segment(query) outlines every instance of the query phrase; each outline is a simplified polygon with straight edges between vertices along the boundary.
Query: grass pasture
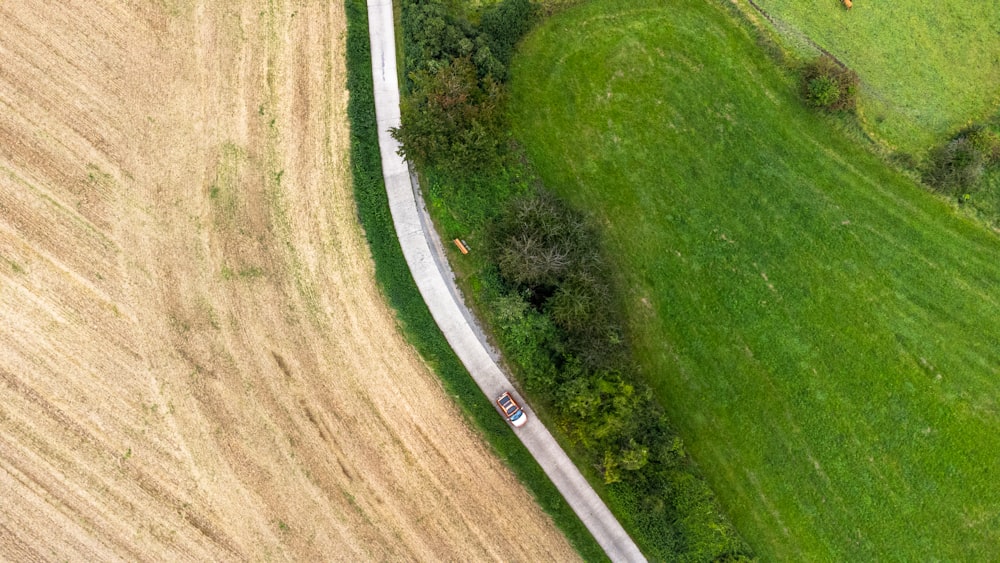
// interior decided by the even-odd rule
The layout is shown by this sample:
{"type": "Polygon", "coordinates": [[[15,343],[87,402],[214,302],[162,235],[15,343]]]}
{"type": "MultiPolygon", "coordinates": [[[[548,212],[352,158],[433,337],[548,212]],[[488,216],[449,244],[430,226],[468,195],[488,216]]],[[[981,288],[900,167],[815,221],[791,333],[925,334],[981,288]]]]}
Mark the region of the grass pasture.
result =
{"type": "Polygon", "coordinates": [[[935,3],[856,1],[852,10],[846,11],[838,0],[819,2],[803,0],[757,0],[757,4],[774,19],[779,32],[801,46],[803,37],[808,37],[858,72],[864,84],[858,110],[869,129],[901,150],[919,153],[965,126],[968,122],[980,120],[1000,107],[1000,3],[993,1],[942,0],[935,3]]]}
{"type": "Polygon", "coordinates": [[[609,252],[617,257],[633,343],[644,371],[740,532],[764,560],[986,560],[1000,543],[1000,488],[994,452],[1000,450],[1000,349],[1000,238],[966,219],[836,131],[831,120],[806,109],[797,98],[795,80],[777,69],[758,47],[751,32],[722,3],[597,0],[554,16],[527,38],[513,66],[512,110],[515,133],[544,182],[603,223],[609,252]]]}

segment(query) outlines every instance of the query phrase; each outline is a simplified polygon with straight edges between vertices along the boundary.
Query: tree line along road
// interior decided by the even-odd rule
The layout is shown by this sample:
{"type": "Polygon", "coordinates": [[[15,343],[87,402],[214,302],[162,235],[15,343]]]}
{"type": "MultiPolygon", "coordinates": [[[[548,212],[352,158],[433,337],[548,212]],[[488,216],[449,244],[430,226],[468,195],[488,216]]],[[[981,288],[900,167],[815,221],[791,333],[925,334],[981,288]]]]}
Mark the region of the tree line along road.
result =
{"type": "Polygon", "coordinates": [[[646,561],[638,548],[603,502],[513,386],[494,360],[469,321],[471,317],[445,280],[454,278],[447,263],[434,252],[434,241],[439,239],[429,221],[422,219],[420,197],[406,163],[398,153],[399,144],[388,132],[400,124],[399,95],[392,0],[367,0],[376,114],[383,172],[391,213],[402,250],[417,286],[433,317],[449,343],[483,392],[491,401],[505,391],[510,391],[529,417],[527,425],[514,431],[612,561],[646,561]]]}

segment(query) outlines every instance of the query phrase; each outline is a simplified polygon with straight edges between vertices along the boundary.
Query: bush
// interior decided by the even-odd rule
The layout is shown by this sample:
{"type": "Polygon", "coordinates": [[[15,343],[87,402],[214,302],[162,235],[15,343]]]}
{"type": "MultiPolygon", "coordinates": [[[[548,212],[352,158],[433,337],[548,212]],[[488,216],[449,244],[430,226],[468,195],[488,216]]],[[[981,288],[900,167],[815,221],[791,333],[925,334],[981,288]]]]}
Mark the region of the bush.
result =
{"type": "Polygon", "coordinates": [[[1000,163],[1000,133],[995,129],[989,126],[982,126],[974,129],[967,135],[971,145],[983,155],[984,159],[987,164],[995,164],[1000,163]]]}
{"type": "Polygon", "coordinates": [[[978,182],[983,173],[985,161],[983,154],[978,150],[973,142],[967,136],[961,136],[932,151],[929,157],[929,161],[923,175],[923,180],[937,191],[950,195],[972,190],[978,182]]]}
{"type": "MultiPolygon", "coordinates": [[[[527,0],[503,0],[483,13],[479,29],[485,34],[493,55],[506,67],[509,63],[514,52],[515,45],[530,29],[536,13],[536,8],[527,0]]],[[[496,78],[503,80],[506,76],[496,76],[496,78]]]]}
{"type": "Polygon", "coordinates": [[[506,281],[530,291],[534,302],[546,300],[571,272],[586,271],[599,260],[596,251],[596,234],[587,228],[584,218],[547,191],[539,190],[531,194],[517,198],[510,202],[493,225],[491,236],[493,253],[501,274],[506,281]]]}
{"type": "Polygon", "coordinates": [[[831,77],[827,76],[820,76],[809,81],[808,86],[808,99],[811,104],[817,107],[832,107],[840,99],[841,93],[838,83],[831,77]]]}
{"type": "Polygon", "coordinates": [[[555,386],[560,373],[555,364],[562,347],[560,334],[547,316],[536,311],[518,294],[507,294],[492,299],[489,304],[493,322],[496,327],[504,349],[509,351],[509,360],[519,368],[519,373],[527,389],[533,392],[548,394],[555,386]]]}
{"type": "Polygon", "coordinates": [[[855,72],[843,66],[830,56],[824,55],[807,66],[803,74],[803,94],[807,102],[812,106],[832,111],[852,110],[855,108],[859,79],[855,72]]]}
{"type": "Polygon", "coordinates": [[[512,290],[525,293],[530,303],[539,311],[545,313],[566,336],[566,352],[580,360],[591,370],[619,368],[627,355],[618,311],[615,306],[607,265],[599,251],[598,236],[587,220],[549,192],[539,190],[531,194],[512,200],[500,214],[490,233],[491,253],[503,280],[512,290]]]}

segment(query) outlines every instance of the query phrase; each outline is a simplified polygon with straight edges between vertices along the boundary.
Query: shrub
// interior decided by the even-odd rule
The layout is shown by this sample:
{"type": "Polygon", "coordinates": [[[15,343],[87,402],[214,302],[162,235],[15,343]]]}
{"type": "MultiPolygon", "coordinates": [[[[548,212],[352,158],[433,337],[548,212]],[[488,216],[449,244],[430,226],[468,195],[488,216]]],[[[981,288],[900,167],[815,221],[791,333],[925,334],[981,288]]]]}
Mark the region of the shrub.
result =
{"type": "Polygon", "coordinates": [[[839,99],[841,95],[840,89],[838,84],[832,77],[826,76],[820,76],[809,81],[807,86],[808,90],[808,99],[811,104],[817,107],[832,107],[839,99]]]}
{"type": "Polygon", "coordinates": [[[1000,134],[993,128],[989,126],[981,126],[971,131],[968,135],[968,139],[972,146],[982,154],[986,163],[991,164],[995,164],[1000,163],[1000,134]]]}
{"type": "Polygon", "coordinates": [[[932,151],[929,157],[929,161],[923,175],[923,181],[938,191],[950,195],[971,190],[978,182],[983,173],[985,160],[982,154],[968,137],[961,136],[932,151]]]}
{"type": "Polygon", "coordinates": [[[812,106],[832,111],[851,110],[855,108],[859,79],[855,72],[843,66],[830,56],[824,55],[807,66],[803,74],[803,94],[807,102],[812,106]]]}
{"type": "Polygon", "coordinates": [[[522,296],[515,294],[508,294],[497,297],[489,302],[493,321],[498,331],[498,335],[511,362],[516,365],[527,389],[531,391],[546,394],[553,389],[559,376],[555,361],[561,347],[561,339],[556,328],[548,317],[532,309],[522,296]]]}
{"type": "Polygon", "coordinates": [[[613,293],[607,267],[600,252],[597,234],[584,217],[547,191],[540,190],[510,202],[495,221],[490,235],[492,255],[504,282],[515,291],[525,291],[530,303],[539,311],[544,312],[565,335],[567,353],[584,362],[589,370],[619,368],[627,355],[619,313],[612,298],[613,293]]]}
{"type": "Polygon", "coordinates": [[[596,252],[596,235],[586,225],[584,218],[547,191],[539,190],[531,194],[514,199],[509,203],[493,225],[491,236],[493,253],[501,274],[506,281],[531,291],[533,302],[545,301],[570,272],[588,270],[598,259],[596,252]]]}
{"type": "Polygon", "coordinates": [[[588,326],[592,325],[595,320],[603,316],[609,300],[608,287],[589,272],[572,272],[563,280],[547,303],[547,308],[556,323],[567,330],[576,333],[586,332],[588,326]]]}
{"type": "MultiPolygon", "coordinates": [[[[535,17],[536,9],[528,0],[503,0],[483,13],[480,25],[480,29],[486,37],[493,54],[504,66],[508,65],[514,52],[515,45],[530,28],[535,17]]],[[[496,75],[497,78],[503,80],[505,76],[496,75]]]]}

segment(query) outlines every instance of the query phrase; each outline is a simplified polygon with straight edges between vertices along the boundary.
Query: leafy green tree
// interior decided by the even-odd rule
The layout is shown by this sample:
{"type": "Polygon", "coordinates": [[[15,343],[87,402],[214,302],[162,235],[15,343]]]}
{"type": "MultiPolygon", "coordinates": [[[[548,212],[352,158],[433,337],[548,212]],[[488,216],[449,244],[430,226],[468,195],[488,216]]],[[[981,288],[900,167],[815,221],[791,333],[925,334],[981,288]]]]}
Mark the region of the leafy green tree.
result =
{"type": "Polygon", "coordinates": [[[539,190],[514,200],[501,212],[491,231],[491,248],[502,279],[516,289],[528,291],[528,300],[539,310],[548,314],[552,320],[567,336],[567,350],[594,370],[619,367],[626,353],[618,310],[612,300],[612,292],[607,268],[599,251],[599,242],[595,231],[584,217],[547,191],[539,190]]]}
{"type": "Polygon", "coordinates": [[[506,75],[506,62],[500,62],[492,51],[491,41],[463,18],[459,17],[440,0],[411,0],[402,4],[403,10],[402,26],[404,37],[405,65],[408,81],[411,74],[423,71],[432,73],[449,64],[453,59],[467,57],[474,62],[479,77],[492,76],[494,80],[503,80],[506,75]]]}
{"type": "Polygon", "coordinates": [[[493,312],[493,321],[499,330],[499,337],[505,349],[513,351],[508,359],[520,368],[519,372],[527,388],[532,391],[548,394],[556,384],[559,374],[554,360],[562,346],[559,334],[549,317],[532,309],[522,296],[515,294],[506,294],[491,301],[490,307],[493,312]]]}
{"type": "Polygon", "coordinates": [[[420,71],[414,74],[411,94],[403,98],[401,105],[401,126],[392,130],[393,136],[402,143],[400,154],[419,167],[429,166],[437,168],[457,177],[498,166],[503,144],[504,133],[502,109],[504,102],[504,93],[490,77],[480,80],[469,57],[460,57],[433,71],[420,71]]]}
{"type": "Polygon", "coordinates": [[[602,395],[586,376],[578,376],[567,381],[560,387],[557,397],[558,405],[563,412],[572,417],[577,421],[591,421],[598,415],[602,402],[602,395]]]}
{"type": "Polygon", "coordinates": [[[606,316],[606,311],[609,299],[608,287],[595,277],[591,272],[581,271],[575,271],[570,273],[564,278],[547,303],[547,307],[556,323],[567,330],[576,333],[584,333],[601,317],[606,316]]]}
{"type": "Polygon", "coordinates": [[[534,292],[550,293],[571,271],[585,270],[598,259],[596,252],[596,236],[587,226],[584,218],[547,191],[540,190],[515,199],[503,210],[493,228],[493,245],[501,275],[508,281],[521,285],[534,292]]]}

